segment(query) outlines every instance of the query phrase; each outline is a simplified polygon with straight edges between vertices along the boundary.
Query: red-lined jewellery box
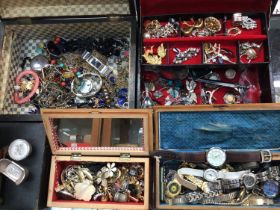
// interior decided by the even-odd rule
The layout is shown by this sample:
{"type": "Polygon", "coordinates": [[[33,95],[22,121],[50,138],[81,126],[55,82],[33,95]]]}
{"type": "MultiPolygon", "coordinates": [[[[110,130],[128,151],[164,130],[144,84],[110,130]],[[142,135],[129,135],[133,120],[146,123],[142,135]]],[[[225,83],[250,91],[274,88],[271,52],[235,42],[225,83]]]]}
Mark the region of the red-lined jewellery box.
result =
{"type": "Polygon", "coordinates": [[[152,112],[149,110],[131,110],[133,109],[121,110],[65,109],[61,110],[55,109],[43,109],[41,112],[47,135],[53,155],[52,158],[48,194],[48,206],[53,207],[84,208],[107,208],[130,209],[149,209],[149,160],[148,156],[152,143],[152,112]]]}
{"type": "Polygon", "coordinates": [[[141,0],[140,7],[140,44],[139,54],[140,66],[140,85],[138,95],[139,106],[146,107],[157,105],[217,104],[262,103],[272,103],[269,63],[270,57],[268,42],[268,23],[270,14],[271,0],[262,1],[252,0],[241,1],[227,0],[222,2],[215,0],[203,0],[193,1],[177,0],[173,1],[163,0],[150,1],[141,0]]]}

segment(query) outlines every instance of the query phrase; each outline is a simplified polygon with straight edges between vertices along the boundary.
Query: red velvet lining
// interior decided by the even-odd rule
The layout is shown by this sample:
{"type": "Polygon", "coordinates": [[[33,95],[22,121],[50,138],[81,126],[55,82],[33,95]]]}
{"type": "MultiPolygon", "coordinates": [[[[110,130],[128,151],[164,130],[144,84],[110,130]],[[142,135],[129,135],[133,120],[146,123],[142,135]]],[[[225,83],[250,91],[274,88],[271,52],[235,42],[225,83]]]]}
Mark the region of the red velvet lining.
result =
{"type": "Polygon", "coordinates": [[[159,38],[143,39],[144,44],[153,43],[157,43],[176,42],[181,42],[194,41],[192,42],[198,41],[196,42],[205,41],[220,41],[227,40],[231,41],[242,40],[247,40],[249,39],[259,41],[266,40],[268,36],[264,35],[248,35],[240,34],[242,35],[234,36],[217,36],[199,37],[181,37],[159,38]]]}
{"type": "Polygon", "coordinates": [[[216,0],[140,0],[140,8],[141,16],[150,16],[161,15],[176,14],[199,13],[219,13],[223,12],[223,13],[246,12],[262,12],[267,13],[269,10],[271,4],[271,0],[222,0],[224,1],[216,0]]]}
{"type": "Polygon", "coordinates": [[[82,162],[78,161],[56,161],[55,164],[56,164],[55,171],[54,180],[53,193],[52,201],[54,202],[73,203],[79,203],[98,204],[113,204],[132,205],[142,205],[145,203],[141,202],[136,203],[134,202],[119,203],[117,202],[110,202],[92,201],[88,201],[70,200],[63,200],[58,198],[56,193],[54,189],[59,185],[60,175],[64,168],[65,169],[67,166],[72,165],[78,165],[82,162]]]}
{"type": "MultiPolygon", "coordinates": [[[[247,91],[244,100],[251,103],[260,103],[260,97],[261,91],[259,81],[259,73],[257,68],[251,68],[247,70],[246,74],[245,76],[243,72],[243,76],[241,79],[241,72],[236,70],[236,75],[234,79],[227,79],[225,76],[225,69],[216,69],[212,71],[219,75],[221,81],[226,82],[233,83],[237,83],[248,86],[249,84],[250,88],[247,91]]],[[[212,104],[223,104],[225,103],[223,98],[226,92],[238,94],[233,88],[221,87],[213,95],[215,100],[212,104]]],[[[163,87],[156,83],[155,86],[155,92],[160,90],[163,94],[163,96],[159,98],[154,98],[154,91],[151,91],[149,95],[153,101],[157,102],[159,106],[160,105],[165,105],[165,96],[169,95],[167,87],[163,87]]],[[[153,73],[152,75],[150,71],[147,72],[143,71],[143,81],[142,85],[146,82],[155,82],[161,77],[165,78],[164,71],[159,73],[153,73]],[[147,74],[148,76],[144,76],[147,74]],[[153,77],[150,76],[153,75],[153,77]]],[[[200,95],[202,89],[205,84],[198,82],[194,92],[196,93],[197,97],[197,104],[202,104],[202,99],[200,95]]],[[[185,85],[186,81],[185,79],[180,81],[182,85],[182,89],[186,89],[185,85]]],[[[207,90],[214,90],[212,89],[207,87],[207,90]]],[[[143,92],[143,86],[142,87],[143,92]]]]}
{"type": "Polygon", "coordinates": [[[64,142],[64,144],[68,147],[91,147],[93,146],[88,143],[78,143],[74,142],[76,143],[70,142],[64,142]]]}
{"type": "MultiPolygon", "coordinates": [[[[167,54],[165,58],[163,59],[162,60],[162,65],[178,65],[173,63],[174,58],[176,54],[177,53],[173,52],[173,48],[178,48],[182,51],[183,51],[191,47],[200,49],[200,51],[197,56],[193,57],[190,59],[181,63],[180,65],[192,65],[203,64],[202,55],[202,43],[209,43],[207,42],[201,42],[195,41],[191,40],[193,41],[183,42],[175,42],[169,43],[164,45],[167,50],[167,54]]],[[[209,42],[213,44],[216,43],[220,43],[222,48],[226,49],[231,51],[234,55],[233,57],[230,57],[230,60],[236,63],[238,63],[239,59],[237,57],[237,43],[236,41],[232,41],[220,40],[221,41],[209,42]]],[[[262,43],[262,47],[259,49],[254,49],[256,50],[258,55],[256,59],[250,61],[252,62],[249,63],[258,63],[267,62],[266,55],[265,46],[265,42],[259,41],[256,39],[250,40],[252,39],[244,39],[244,41],[240,42],[240,44],[246,41],[253,42],[258,44],[262,43]]],[[[154,46],[154,53],[156,56],[157,52],[157,48],[160,44],[157,42],[154,43],[150,42],[144,46],[148,49],[152,46],[154,46]]],[[[240,58],[240,63],[248,63],[247,56],[243,56],[241,57],[240,58]]],[[[228,64],[230,63],[225,61],[224,64],[228,64]]],[[[145,63],[145,59],[143,58],[144,63],[145,63]]],[[[159,40],[157,38],[156,41],[158,41],[159,40]]],[[[264,39],[259,39],[262,40],[264,39]]]]}
{"type": "MultiPolygon", "coordinates": [[[[255,20],[257,24],[257,28],[253,29],[245,29],[239,26],[238,28],[241,30],[242,30],[241,35],[245,36],[244,37],[248,36],[252,36],[259,35],[263,34],[262,26],[262,22],[260,18],[253,18],[251,19],[255,20]]],[[[229,29],[235,27],[232,23],[232,19],[226,21],[226,28],[229,29]]],[[[251,18],[250,16],[249,17],[251,18]]]]}

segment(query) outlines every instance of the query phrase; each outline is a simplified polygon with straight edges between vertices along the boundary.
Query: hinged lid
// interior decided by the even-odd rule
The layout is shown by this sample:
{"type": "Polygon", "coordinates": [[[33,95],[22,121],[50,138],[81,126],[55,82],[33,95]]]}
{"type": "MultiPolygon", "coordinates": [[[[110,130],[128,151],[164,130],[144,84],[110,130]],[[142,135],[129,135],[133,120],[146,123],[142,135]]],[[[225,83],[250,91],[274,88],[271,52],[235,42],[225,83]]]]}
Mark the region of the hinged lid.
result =
{"type": "Polygon", "coordinates": [[[98,16],[121,15],[135,15],[135,6],[133,0],[0,0],[0,14],[2,19],[16,18],[37,17],[61,17],[94,16],[98,16]]]}
{"type": "Polygon", "coordinates": [[[225,149],[251,150],[262,149],[280,149],[280,104],[241,104],[239,105],[207,106],[203,105],[198,106],[158,107],[155,108],[155,121],[156,149],[169,150],[191,151],[206,150],[212,147],[219,147],[225,149]]]}
{"type": "Polygon", "coordinates": [[[256,13],[261,12],[268,13],[270,12],[271,0],[226,0],[222,1],[218,0],[151,0],[141,0],[140,11],[142,16],[148,16],[165,15],[176,14],[199,13],[207,13],[211,14],[216,13],[224,13],[245,12],[252,12],[256,13]]]}
{"type": "Polygon", "coordinates": [[[133,156],[149,155],[150,143],[152,140],[152,110],[114,109],[106,110],[102,109],[42,109],[41,112],[46,132],[51,148],[53,154],[60,155],[71,155],[75,154],[86,155],[102,155],[106,156],[111,155],[120,156],[123,153],[133,156]]]}

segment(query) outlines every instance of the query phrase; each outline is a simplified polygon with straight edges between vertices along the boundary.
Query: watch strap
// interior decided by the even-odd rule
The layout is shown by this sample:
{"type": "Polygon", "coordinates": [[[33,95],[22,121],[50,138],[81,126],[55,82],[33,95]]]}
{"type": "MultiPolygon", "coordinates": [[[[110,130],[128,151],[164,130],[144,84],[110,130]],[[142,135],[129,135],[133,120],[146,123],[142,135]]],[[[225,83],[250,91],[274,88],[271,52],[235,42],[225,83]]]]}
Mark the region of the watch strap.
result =
{"type": "Polygon", "coordinates": [[[178,169],[177,173],[180,175],[188,175],[200,177],[204,177],[204,171],[199,169],[187,168],[182,168],[178,169]]]}
{"type": "Polygon", "coordinates": [[[227,158],[226,162],[236,163],[243,162],[261,162],[261,152],[259,151],[250,151],[246,152],[234,151],[226,151],[226,158],[227,158]]]}
{"type": "Polygon", "coordinates": [[[241,179],[241,177],[245,174],[250,173],[250,170],[243,170],[245,171],[232,172],[228,172],[220,171],[218,172],[219,176],[219,179],[230,180],[241,179]]]}
{"type": "Polygon", "coordinates": [[[176,173],[174,177],[178,182],[180,184],[186,188],[194,191],[197,190],[197,186],[191,182],[182,178],[179,174],[176,173]]]}

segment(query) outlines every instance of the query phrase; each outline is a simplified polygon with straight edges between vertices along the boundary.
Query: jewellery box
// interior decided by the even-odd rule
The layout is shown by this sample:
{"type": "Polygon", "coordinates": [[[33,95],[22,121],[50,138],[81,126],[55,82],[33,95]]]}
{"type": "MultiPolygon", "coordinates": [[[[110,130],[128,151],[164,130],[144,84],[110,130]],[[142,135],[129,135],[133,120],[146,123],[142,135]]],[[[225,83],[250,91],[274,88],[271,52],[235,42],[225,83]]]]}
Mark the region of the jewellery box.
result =
{"type": "Polygon", "coordinates": [[[269,63],[270,57],[268,42],[268,28],[271,0],[262,1],[248,0],[240,2],[231,0],[227,0],[223,4],[215,0],[185,1],[181,0],[171,1],[160,0],[154,1],[140,0],[140,29],[141,33],[139,52],[140,69],[138,93],[139,107],[149,107],[157,105],[222,104],[251,103],[272,103],[269,63]]]}
{"type": "Polygon", "coordinates": [[[278,209],[279,205],[279,145],[278,140],[280,108],[279,104],[254,104],[244,105],[218,105],[208,106],[202,105],[196,106],[154,107],[155,137],[155,186],[154,201],[157,209],[229,209],[274,207],[278,209]]]}
{"type": "Polygon", "coordinates": [[[149,204],[149,151],[152,145],[152,112],[148,110],[135,110],[129,109],[125,110],[79,109],[81,110],[66,109],[60,110],[42,109],[41,113],[53,156],[52,157],[48,195],[48,206],[54,207],[85,208],[107,208],[130,209],[149,209],[149,204]]]}
{"type": "MultiPolygon", "coordinates": [[[[127,0],[104,1],[96,0],[67,1],[61,0],[26,1],[18,0],[7,1],[3,0],[0,4],[1,10],[1,47],[0,88],[1,92],[0,101],[0,113],[7,114],[20,114],[39,113],[39,108],[66,108],[73,102],[82,108],[89,103],[95,103],[98,108],[103,105],[111,94],[115,94],[116,98],[114,105],[134,108],[135,96],[134,80],[135,74],[135,30],[136,26],[135,7],[133,1],[127,0]],[[118,75],[119,80],[113,77],[107,77],[106,70],[110,62],[108,55],[113,52],[104,53],[109,46],[119,55],[125,60],[117,64],[121,69],[114,73],[118,75]],[[83,83],[78,89],[83,92],[81,96],[75,89],[75,85],[71,88],[71,80],[76,77],[78,84],[83,83]],[[91,55],[91,48],[96,41],[96,46],[105,48],[91,55]],[[79,68],[72,68],[76,60],[82,61],[86,66],[79,68]],[[100,95],[98,100],[93,98],[84,102],[85,97],[91,97],[97,91],[100,95]],[[66,103],[70,92],[77,96],[66,103]],[[25,71],[22,76],[20,73],[31,68],[33,74],[25,71]],[[73,51],[78,52],[77,57],[71,57],[73,51]],[[54,77],[50,78],[52,72],[56,72],[54,77]],[[35,88],[37,81],[40,82],[39,87],[35,88]],[[98,89],[92,92],[92,86],[98,89]],[[120,44],[124,51],[119,51],[120,44]],[[111,81],[116,86],[108,85],[111,81]],[[65,57],[67,65],[62,61],[65,57]],[[40,69],[45,68],[43,74],[40,69]],[[102,46],[97,43],[103,42],[102,46]],[[90,94],[84,96],[86,92],[90,94]],[[20,76],[20,79],[15,79],[20,76]]],[[[110,72],[115,67],[112,63],[110,72]]]]}

